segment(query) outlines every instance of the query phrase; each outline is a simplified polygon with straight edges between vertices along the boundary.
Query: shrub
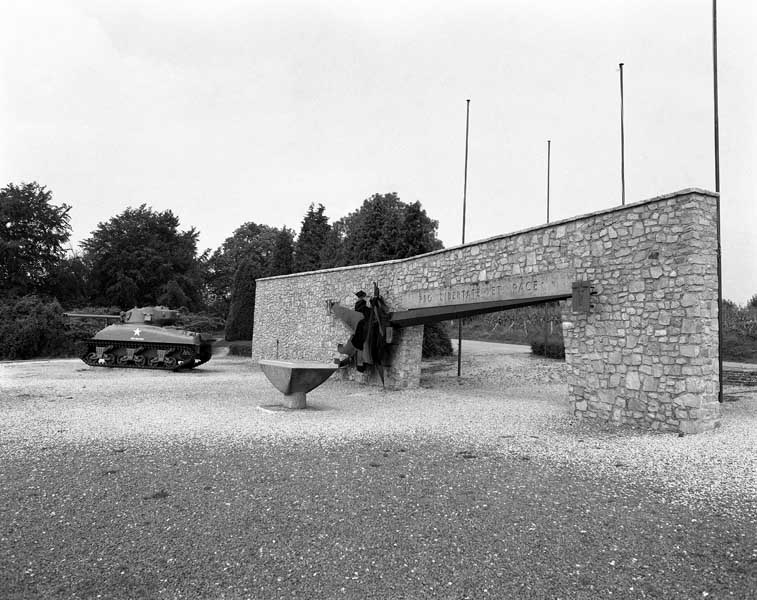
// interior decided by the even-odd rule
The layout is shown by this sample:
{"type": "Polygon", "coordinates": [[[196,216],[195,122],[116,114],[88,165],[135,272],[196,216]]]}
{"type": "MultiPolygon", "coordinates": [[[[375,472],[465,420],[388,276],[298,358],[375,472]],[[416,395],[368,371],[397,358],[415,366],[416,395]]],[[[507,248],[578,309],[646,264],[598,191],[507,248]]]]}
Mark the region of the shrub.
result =
{"type": "Polygon", "coordinates": [[[228,349],[228,353],[230,356],[234,356],[251,357],[252,353],[251,342],[247,341],[249,342],[243,343],[231,343],[228,349]]]}
{"type": "Polygon", "coordinates": [[[223,331],[225,324],[224,319],[218,316],[208,312],[199,312],[197,313],[182,313],[178,326],[187,330],[202,333],[213,333],[223,331]]]}
{"type": "Polygon", "coordinates": [[[449,356],[453,354],[453,350],[450,338],[445,329],[443,323],[432,323],[424,326],[423,340],[422,345],[422,358],[429,358],[441,356],[449,356]]]}
{"type": "Polygon", "coordinates": [[[62,308],[57,300],[47,301],[37,296],[31,295],[3,301],[0,305],[0,359],[12,360],[45,357],[71,356],[75,351],[75,341],[66,331],[62,308]]]}
{"type": "MultiPolygon", "coordinates": [[[[83,342],[90,339],[99,331],[108,325],[115,322],[97,318],[64,317],[65,334],[69,341],[66,353],[60,356],[78,356],[80,347],[83,342]]],[[[73,313],[99,315],[120,315],[120,310],[117,306],[105,307],[91,307],[87,307],[71,309],[68,313],[73,313]]]]}
{"type": "Polygon", "coordinates": [[[544,335],[536,335],[531,338],[530,344],[532,353],[536,355],[543,356],[548,358],[563,359],[565,358],[565,354],[564,341],[562,337],[553,335],[547,336],[546,345],[544,335]]]}
{"type": "Polygon", "coordinates": [[[757,362],[757,309],[751,304],[757,296],[756,294],[746,307],[741,307],[730,301],[724,300],[723,304],[722,323],[723,330],[722,359],[742,362],[757,362]]]}

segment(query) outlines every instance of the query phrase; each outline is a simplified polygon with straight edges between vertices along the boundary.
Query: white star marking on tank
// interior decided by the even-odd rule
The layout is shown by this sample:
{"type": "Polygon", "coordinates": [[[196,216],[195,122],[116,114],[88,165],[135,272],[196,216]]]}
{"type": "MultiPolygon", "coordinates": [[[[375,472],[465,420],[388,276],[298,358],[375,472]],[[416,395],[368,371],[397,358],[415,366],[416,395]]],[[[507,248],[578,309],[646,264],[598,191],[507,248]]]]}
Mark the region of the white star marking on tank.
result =
{"type": "Polygon", "coordinates": [[[136,328],[133,333],[134,333],[134,336],[140,336],[141,332],[141,330],[140,328],[136,328]]]}

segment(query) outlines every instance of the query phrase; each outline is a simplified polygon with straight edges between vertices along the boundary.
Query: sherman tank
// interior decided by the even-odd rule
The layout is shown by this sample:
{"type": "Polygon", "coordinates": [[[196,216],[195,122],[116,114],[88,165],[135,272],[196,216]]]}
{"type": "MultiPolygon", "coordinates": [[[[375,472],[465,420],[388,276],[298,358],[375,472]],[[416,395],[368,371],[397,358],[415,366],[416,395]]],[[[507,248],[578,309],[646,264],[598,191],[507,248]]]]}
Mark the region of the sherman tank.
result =
{"type": "Polygon", "coordinates": [[[214,339],[203,337],[200,333],[183,330],[174,325],[179,317],[179,311],[170,309],[164,306],[134,307],[118,315],[107,315],[72,313],[64,313],[67,317],[80,318],[93,318],[119,321],[100,330],[89,340],[85,341],[81,356],[82,360],[90,366],[174,370],[190,369],[206,362],[211,358],[214,339]]]}

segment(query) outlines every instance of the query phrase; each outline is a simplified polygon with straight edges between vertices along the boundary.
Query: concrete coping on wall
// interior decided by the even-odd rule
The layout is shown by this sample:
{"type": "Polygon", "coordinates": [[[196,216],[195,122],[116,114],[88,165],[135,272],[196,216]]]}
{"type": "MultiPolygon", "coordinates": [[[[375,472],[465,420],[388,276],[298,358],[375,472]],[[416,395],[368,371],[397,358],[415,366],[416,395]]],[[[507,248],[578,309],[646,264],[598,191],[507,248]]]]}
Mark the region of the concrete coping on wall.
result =
{"type": "MultiPolygon", "coordinates": [[[[720,197],[719,193],[699,188],[692,187],[683,189],[678,191],[635,202],[583,214],[552,222],[486,238],[410,257],[370,263],[372,266],[397,264],[418,259],[418,258],[441,254],[488,243],[498,240],[565,225],[572,222],[607,214],[631,210],[644,205],[670,200],[674,198],[693,195],[708,196],[716,199],[720,197]]],[[[282,275],[260,278],[255,281],[260,281],[308,276],[316,273],[337,272],[342,272],[347,270],[364,268],[367,264],[360,264],[282,275]]]]}

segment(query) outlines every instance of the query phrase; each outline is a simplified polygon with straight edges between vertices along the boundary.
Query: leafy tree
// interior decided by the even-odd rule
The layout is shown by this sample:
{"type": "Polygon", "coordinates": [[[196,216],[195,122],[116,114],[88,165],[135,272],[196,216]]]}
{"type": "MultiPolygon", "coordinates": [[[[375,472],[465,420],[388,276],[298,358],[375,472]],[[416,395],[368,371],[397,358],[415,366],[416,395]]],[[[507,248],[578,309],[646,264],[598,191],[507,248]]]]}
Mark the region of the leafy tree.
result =
{"type": "Polygon", "coordinates": [[[227,341],[246,340],[251,340],[253,333],[256,279],[261,277],[260,265],[252,260],[243,260],[235,274],[228,318],[226,322],[225,336],[227,341]]]}
{"type": "Polygon", "coordinates": [[[276,274],[279,268],[286,268],[286,259],[283,240],[278,239],[281,230],[265,225],[259,225],[253,222],[247,222],[236,229],[233,233],[204,263],[203,278],[203,289],[206,301],[218,314],[226,315],[230,305],[235,274],[243,261],[250,261],[256,265],[261,277],[276,274]],[[282,254],[277,252],[277,244],[282,244],[282,254]]]}
{"type": "Polygon", "coordinates": [[[418,200],[412,204],[406,205],[403,211],[398,247],[397,258],[402,258],[414,256],[441,249],[444,245],[436,236],[438,221],[429,218],[418,200]]]}
{"type": "Polygon", "coordinates": [[[21,295],[44,291],[47,279],[65,255],[63,244],[69,239],[71,230],[69,212],[71,207],[65,204],[58,206],[51,204],[52,192],[34,182],[18,185],[10,184],[0,190],[0,295],[6,296],[21,295]]]}
{"type": "Polygon", "coordinates": [[[171,279],[164,287],[164,292],[158,299],[158,303],[162,305],[179,308],[180,307],[185,307],[191,302],[176,279],[171,279]]]}
{"type": "Polygon", "coordinates": [[[757,308],[757,294],[753,295],[749,301],[748,300],[747,306],[751,308],[757,308]]]}
{"type": "Polygon", "coordinates": [[[385,195],[376,194],[365,200],[359,209],[344,217],[343,224],[345,233],[344,244],[344,254],[348,264],[358,264],[382,261],[396,258],[398,251],[398,243],[399,233],[402,217],[402,205],[396,194],[390,193],[385,195]]]}
{"type": "Polygon", "coordinates": [[[175,300],[176,285],[180,288],[187,308],[193,309],[200,304],[200,263],[196,254],[198,233],[194,228],[184,231],[179,230],[179,219],[169,210],[157,212],[143,205],[136,209],[131,208],[99,225],[89,238],[81,243],[84,253],[84,259],[89,268],[94,303],[103,304],[116,304],[125,309],[135,305],[157,304],[165,294],[175,300]]]}
{"type": "Polygon", "coordinates": [[[442,243],[437,237],[438,222],[429,218],[419,202],[408,205],[401,201],[395,192],[381,195],[377,193],[365,200],[360,208],[341,220],[339,224],[344,234],[342,249],[346,264],[359,264],[408,257],[442,248],[442,243]]]}
{"type": "Polygon", "coordinates": [[[295,245],[294,260],[294,272],[299,272],[316,270],[321,268],[321,253],[326,241],[330,228],[327,218],[324,213],[325,207],[320,203],[317,208],[311,203],[301,225],[300,232],[295,245]]]}
{"type": "Polygon", "coordinates": [[[81,256],[73,254],[61,259],[50,271],[45,288],[48,295],[54,296],[63,307],[69,308],[86,304],[89,296],[88,288],[89,272],[81,256]]]}

